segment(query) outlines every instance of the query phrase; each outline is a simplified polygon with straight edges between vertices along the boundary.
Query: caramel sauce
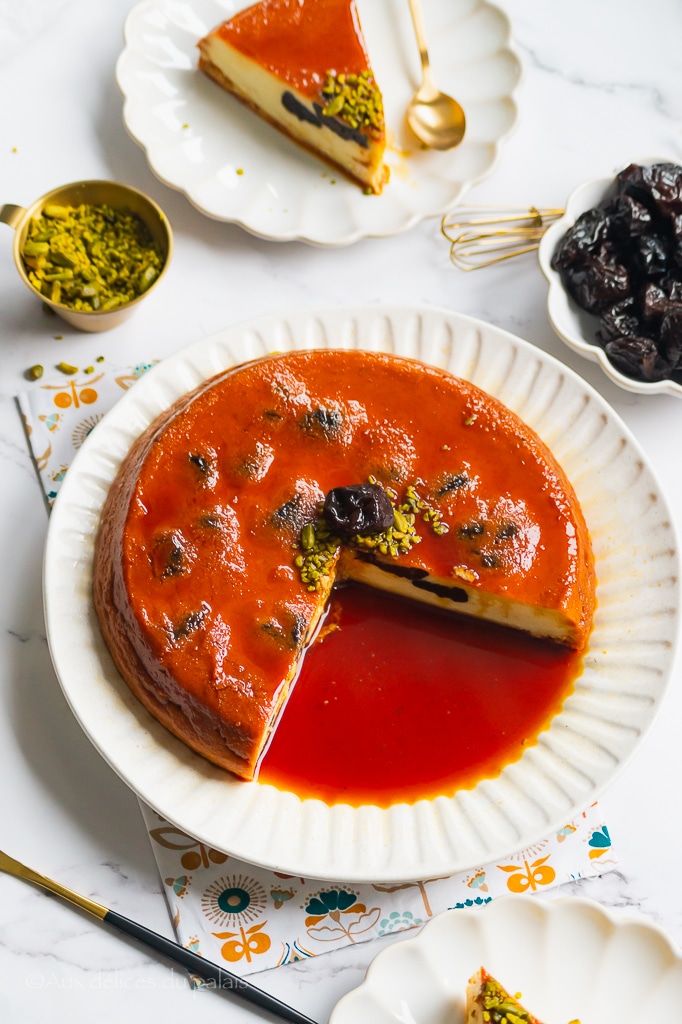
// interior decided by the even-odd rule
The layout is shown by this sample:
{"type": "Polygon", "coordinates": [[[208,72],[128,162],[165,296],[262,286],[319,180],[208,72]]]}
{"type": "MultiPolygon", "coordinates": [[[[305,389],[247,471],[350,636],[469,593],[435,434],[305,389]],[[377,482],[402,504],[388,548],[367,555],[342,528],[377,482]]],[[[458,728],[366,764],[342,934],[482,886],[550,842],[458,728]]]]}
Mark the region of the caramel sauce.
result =
{"type": "Polygon", "coordinates": [[[353,0],[264,0],[241,12],[219,27],[217,34],[228,44],[304,94],[310,96],[318,94],[330,69],[343,74],[356,73],[369,68],[369,61],[358,30],[357,14],[353,0]]]}
{"type": "Polygon", "coordinates": [[[334,592],[331,609],[317,640],[308,651],[297,682],[260,767],[259,781],[328,803],[389,805],[454,793],[498,774],[507,763],[515,762],[561,709],[582,666],[580,653],[497,626],[444,613],[352,584],[334,592]]]}

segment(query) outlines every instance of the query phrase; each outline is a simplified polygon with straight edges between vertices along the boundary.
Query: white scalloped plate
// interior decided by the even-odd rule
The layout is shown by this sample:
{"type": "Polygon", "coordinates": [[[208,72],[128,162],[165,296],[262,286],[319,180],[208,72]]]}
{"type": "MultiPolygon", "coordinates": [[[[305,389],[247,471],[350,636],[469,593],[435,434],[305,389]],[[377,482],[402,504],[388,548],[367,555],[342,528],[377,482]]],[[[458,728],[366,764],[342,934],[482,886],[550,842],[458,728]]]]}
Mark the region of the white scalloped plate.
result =
{"type": "Polygon", "coordinates": [[[328,1024],[463,1024],[466,981],[482,965],[512,993],[521,992],[523,1005],[540,1020],[560,1024],[578,1020],[585,1024],[639,1024],[678,1019],[682,998],[682,953],[661,929],[642,916],[614,914],[591,900],[570,898],[545,903],[531,896],[503,896],[482,908],[448,910],[427,923],[416,937],[402,941],[381,952],[373,961],[362,984],[339,1001],[328,1024]]]}
{"type": "MultiPolygon", "coordinates": [[[[564,287],[559,273],[551,268],[551,259],[560,240],[581,214],[595,207],[615,193],[615,175],[623,168],[619,167],[608,177],[590,180],[577,187],[568,198],[563,217],[552,224],[542,237],[538,251],[539,264],[549,286],[548,297],[548,315],[553,328],[559,337],[574,351],[599,364],[606,376],[623,389],[638,394],[666,394],[682,398],[682,385],[672,380],[665,380],[653,382],[639,381],[623,374],[610,362],[604,350],[594,339],[598,324],[597,317],[580,308],[564,287]]],[[[645,165],[661,162],[677,162],[670,158],[660,157],[629,161],[645,165]]]]}
{"type": "Polygon", "coordinates": [[[392,881],[431,877],[468,869],[529,845],[559,828],[597,797],[636,749],[659,708],[671,670],[678,629],[678,554],[667,505],[637,443],[607,403],[565,366],[521,339],[480,321],[438,309],[348,307],[270,315],[228,329],[167,358],[135,384],[91,433],[69,469],[51,516],[46,547],[44,585],[47,632],[53,661],[67,700],[95,747],[139,797],[184,831],[211,846],[250,862],[296,875],[352,881],[392,881]],[[172,736],[141,707],[117,673],[101,640],[90,597],[94,537],[106,492],[134,438],[176,398],[222,369],[270,352],[313,347],[354,347],[412,356],[468,378],[518,412],[552,448],[576,488],[594,543],[598,580],[598,607],[583,672],[563,709],[518,762],[468,792],[390,808],[330,806],[255,782],[242,782],[208,763],[172,736]]]}
{"type": "Polygon", "coordinates": [[[467,128],[463,144],[448,152],[424,151],[403,123],[406,107],[420,80],[419,59],[407,3],[390,0],[358,0],[358,7],[374,69],[383,92],[389,144],[386,157],[392,179],[380,197],[369,195],[286,138],[225,93],[197,69],[197,40],[247,4],[245,0],[143,0],[128,15],[125,25],[125,48],[116,66],[117,81],[125,99],[123,118],[129,133],[145,150],[151,169],[165,183],[184,192],[199,210],[211,217],[236,223],[252,233],[271,240],[301,240],[320,245],[345,245],[369,236],[388,236],[405,231],[424,218],[439,215],[451,208],[468,188],[485,178],[498,162],[501,146],[517,121],[516,93],[522,68],[511,44],[507,15],[486,0],[426,0],[425,13],[432,65],[440,87],[458,98],[466,111],[467,128]]]}

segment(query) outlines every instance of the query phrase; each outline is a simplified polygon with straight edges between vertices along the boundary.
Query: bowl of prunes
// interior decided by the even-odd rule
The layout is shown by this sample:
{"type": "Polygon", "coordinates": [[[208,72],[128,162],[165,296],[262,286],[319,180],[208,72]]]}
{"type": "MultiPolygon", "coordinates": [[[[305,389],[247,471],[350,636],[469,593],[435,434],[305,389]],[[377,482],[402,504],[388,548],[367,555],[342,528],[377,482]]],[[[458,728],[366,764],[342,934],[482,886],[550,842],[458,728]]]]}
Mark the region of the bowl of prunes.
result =
{"type": "Polygon", "coordinates": [[[609,178],[591,180],[578,187],[569,197],[563,217],[552,224],[544,234],[539,247],[539,264],[549,284],[548,313],[554,330],[574,350],[599,363],[609,378],[624,389],[642,394],[665,393],[682,397],[682,166],[666,160],[650,160],[630,164],[609,178]]]}

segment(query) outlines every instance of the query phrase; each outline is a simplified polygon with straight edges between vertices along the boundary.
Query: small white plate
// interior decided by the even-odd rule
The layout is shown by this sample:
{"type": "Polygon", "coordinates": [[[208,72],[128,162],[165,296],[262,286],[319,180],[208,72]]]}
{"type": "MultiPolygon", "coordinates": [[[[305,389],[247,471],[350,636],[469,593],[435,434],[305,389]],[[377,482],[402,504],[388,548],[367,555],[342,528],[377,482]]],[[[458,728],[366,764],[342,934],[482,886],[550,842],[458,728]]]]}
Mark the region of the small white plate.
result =
{"type": "Polygon", "coordinates": [[[331,880],[386,882],[443,876],[472,868],[533,844],[564,825],[596,799],[638,747],[658,711],[669,680],[677,639],[680,571],[672,518],[643,452],[609,404],[563,364],[519,338],[483,322],[443,310],[402,307],[347,307],[274,314],[232,327],[170,356],[142,377],[91,432],[69,468],[50,517],[45,557],[44,590],[47,634],[53,662],[67,700],[94,746],[142,800],[186,833],[239,859],[291,874],[331,880]],[[91,596],[94,542],[103,501],[119,466],[136,437],[176,399],[223,369],[271,352],[314,348],[354,348],[385,351],[423,360],[474,382],[517,412],[549,445],[574,485],[586,517],[595,551],[598,605],[581,675],[559,714],[517,762],[468,791],[388,808],[331,806],[256,782],[242,782],[191,751],[145,711],[118,674],[100,636],[91,596]]]}
{"type": "Polygon", "coordinates": [[[522,66],[511,45],[507,15],[486,0],[425,0],[425,14],[432,66],[439,85],[462,102],[467,119],[466,137],[460,147],[448,152],[424,151],[404,124],[405,109],[420,80],[418,52],[406,0],[358,0],[358,8],[376,76],[383,92],[389,144],[386,157],[392,179],[381,196],[370,196],[285,137],[224,92],[197,69],[197,40],[247,4],[245,0],[143,0],[127,15],[124,47],[115,74],[125,99],[123,120],[132,137],[144,147],[151,168],[163,182],[184,192],[197,208],[212,218],[237,223],[255,235],[272,240],[300,240],[324,246],[344,245],[369,236],[388,236],[403,232],[423,219],[445,213],[474,184],[488,175],[497,162],[502,144],[518,120],[515,97],[522,66]]]}
{"type": "Polygon", "coordinates": [[[660,928],[641,916],[613,914],[591,900],[571,898],[545,903],[531,896],[504,896],[483,907],[450,910],[429,921],[416,937],[400,942],[381,952],[373,961],[362,984],[342,998],[331,1015],[329,1024],[464,1024],[466,980],[482,965],[513,995],[520,991],[523,1005],[540,1020],[560,1024],[578,1020],[585,1024],[650,1024],[655,1021],[679,1020],[682,1003],[682,953],[660,928]]]}
{"type": "MultiPolygon", "coordinates": [[[[595,338],[598,325],[598,318],[579,307],[563,286],[560,274],[551,267],[551,259],[562,237],[582,213],[597,206],[615,193],[615,176],[623,168],[617,168],[610,177],[589,180],[576,188],[567,200],[563,217],[552,224],[542,237],[538,251],[539,265],[548,282],[548,315],[553,328],[559,337],[574,351],[599,364],[608,378],[625,390],[641,394],[667,394],[682,398],[682,385],[672,380],[664,380],[652,382],[640,381],[622,374],[613,364],[595,338]]],[[[630,160],[644,166],[664,162],[677,162],[669,158],[660,157],[630,160]]]]}

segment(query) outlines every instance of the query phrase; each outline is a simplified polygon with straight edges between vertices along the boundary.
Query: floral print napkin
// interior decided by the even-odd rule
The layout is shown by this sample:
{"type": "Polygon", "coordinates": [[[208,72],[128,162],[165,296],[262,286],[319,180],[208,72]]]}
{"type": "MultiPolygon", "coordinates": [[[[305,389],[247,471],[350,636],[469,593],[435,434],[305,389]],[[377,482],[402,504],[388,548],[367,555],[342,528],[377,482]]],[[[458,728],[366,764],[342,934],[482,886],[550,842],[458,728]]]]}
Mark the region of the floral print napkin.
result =
{"type": "MultiPolygon", "coordinates": [[[[546,889],[563,882],[600,875],[619,865],[598,803],[539,843],[500,860],[456,875],[400,884],[354,884],[322,882],[258,868],[213,849],[187,835],[141,802],[141,809],[179,943],[243,976],[308,958],[334,949],[417,926],[444,909],[483,905],[502,893],[526,893],[546,889]]],[[[16,399],[48,508],[53,504],[72,458],[92,428],[123,393],[154,363],[146,362],[121,367],[100,359],[70,375],[60,374],[32,381],[16,399]]]]}

